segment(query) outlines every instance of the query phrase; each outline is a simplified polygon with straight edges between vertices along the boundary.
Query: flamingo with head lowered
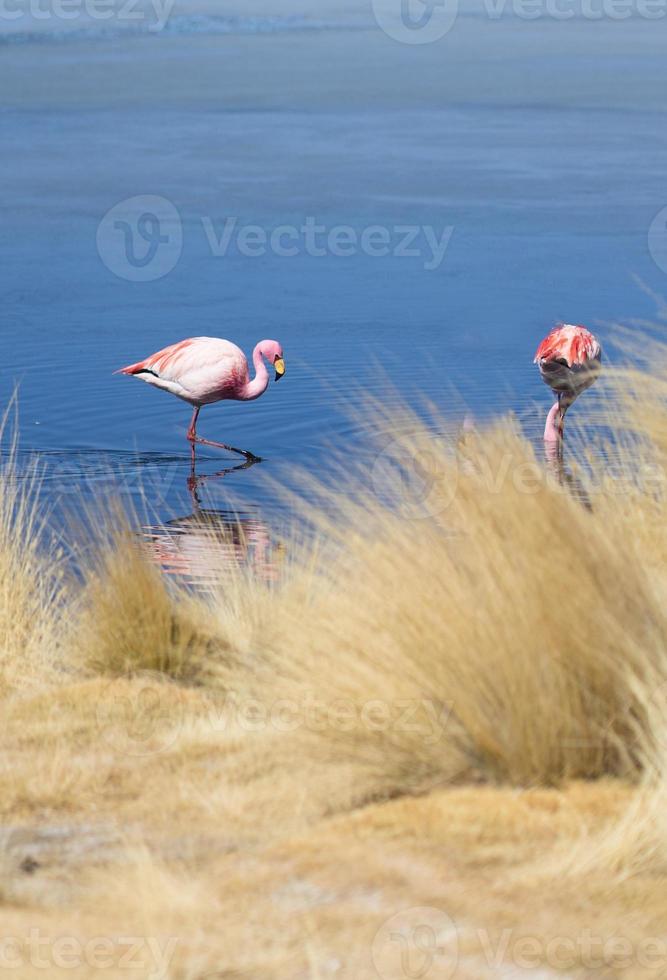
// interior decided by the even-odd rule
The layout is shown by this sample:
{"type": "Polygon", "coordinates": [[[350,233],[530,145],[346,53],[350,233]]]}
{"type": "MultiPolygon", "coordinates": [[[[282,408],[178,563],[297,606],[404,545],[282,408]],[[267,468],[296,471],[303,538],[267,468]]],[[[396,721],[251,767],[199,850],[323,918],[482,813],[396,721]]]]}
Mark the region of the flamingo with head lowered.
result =
{"type": "Polygon", "coordinates": [[[560,324],[551,331],[538,346],[534,361],[538,366],[542,379],[553,391],[555,402],[548,414],[544,432],[544,440],[548,443],[562,444],[565,414],[577,397],[595,381],[600,369],[602,351],[599,343],[593,334],[581,325],[560,324]]]}
{"type": "Polygon", "coordinates": [[[265,361],[274,368],[276,382],[285,372],[282,346],[276,340],[263,340],[256,345],[253,352],[254,378],[250,380],[247,360],[242,350],[228,340],[206,337],[193,337],[167,347],[134,364],[121,368],[118,373],[131,375],[172,394],[192,405],[194,410],[187,436],[192,446],[193,460],[195,443],[207,445],[237,453],[252,461],[261,459],[250,452],[199,437],[195,432],[200,409],[205,405],[224,400],[252,401],[263,394],[269,384],[269,375],[265,361]]]}

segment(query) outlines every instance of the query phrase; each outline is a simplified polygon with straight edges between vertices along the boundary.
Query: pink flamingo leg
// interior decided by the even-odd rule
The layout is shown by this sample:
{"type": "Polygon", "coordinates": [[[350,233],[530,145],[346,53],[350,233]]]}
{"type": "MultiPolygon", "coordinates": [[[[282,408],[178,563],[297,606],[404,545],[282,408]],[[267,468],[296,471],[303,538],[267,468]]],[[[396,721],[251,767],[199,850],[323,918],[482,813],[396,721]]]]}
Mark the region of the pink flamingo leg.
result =
{"type": "Polygon", "coordinates": [[[251,452],[233,447],[229,445],[205,439],[196,435],[196,425],[201,407],[195,407],[186,438],[191,442],[193,459],[194,461],[195,443],[198,444],[206,445],[232,452],[243,456],[249,461],[258,462],[262,459],[251,452]]]}

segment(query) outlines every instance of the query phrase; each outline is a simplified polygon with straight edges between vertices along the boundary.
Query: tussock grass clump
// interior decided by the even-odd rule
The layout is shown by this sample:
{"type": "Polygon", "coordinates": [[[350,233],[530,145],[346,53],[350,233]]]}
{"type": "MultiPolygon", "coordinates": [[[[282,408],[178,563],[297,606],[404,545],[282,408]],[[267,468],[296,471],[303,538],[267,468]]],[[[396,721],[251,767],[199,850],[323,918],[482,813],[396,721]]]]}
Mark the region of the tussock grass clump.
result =
{"type": "MultiPolygon", "coordinates": [[[[652,691],[665,679],[666,610],[654,580],[615,500],[596,500],[593,512],[549,478],[524,440],[510,428],[500,428],[469,440],[456,456],[446,452],[438,459],[435,500],[448,502],[420,522],[354,502],[346,505],[326,527],[335,536],[344,527],[345,549],[327,575],[330,586],[305,612],[300,603],[291,605],[289,587],[280,597],[282,632],[263,647],[253,692],[262,699],[295,697],[303,705],[315,700],[331,720],[323,736],[351,761],[371,758],[386,778],[386,795],[413,790],[420,777],[445,783],[465,778],[507,780],[518,784],[555,783],[564,778],[640,774],[650,738],[645,708],[652,691]],[[340,722],[336,705],[350,716],[340,722]]],[[[421,452],[414,431],[394,448],[398,457],[421,452]]]]}
{"type": "MultiPolygon", "coordinates": [[[[48,527],[48,516],[38,507],[39,470],[33,466],[27,470],[19,465],[15,439],[10,436],[8,449],[0,467],[0,696],[42,685],[54,680],[55,646],[60,607],[65,600],[67,578],[64,571],[62,551],[48,527]]],[[[9,417],[8,413],[0,422],[0,442],[6,433],[9,417]]]]}
{"type": "Polygon", "coordinates": [[[213,616],[202,602],[172,589],[155,565],[151,564],[134,536],[126,531],[116,535],[87,569],[84,584],[74,612],[69,644],[73,659],[95,674],[117,676],[154,672],[186,684],[200,684],[213,673],[218,659],[227,646],[216,628],[213,616]]]}

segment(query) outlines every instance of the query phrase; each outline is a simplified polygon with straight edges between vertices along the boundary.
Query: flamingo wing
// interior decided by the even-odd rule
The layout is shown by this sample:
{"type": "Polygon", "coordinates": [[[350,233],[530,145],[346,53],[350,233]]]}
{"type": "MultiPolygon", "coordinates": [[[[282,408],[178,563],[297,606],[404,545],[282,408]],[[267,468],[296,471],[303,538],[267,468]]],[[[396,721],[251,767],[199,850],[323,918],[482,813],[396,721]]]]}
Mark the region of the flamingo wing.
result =
{"type": "Polygon", "coordinates": [[[141,361],[121,369],[120,373],[136,376],[148,383],[167,391],[194,405],[201,405],[232,397],[248,380],[248,365],[242,350],[231,342],[220,338],[196,337],[189,338],[160,350],[141,361]]]}

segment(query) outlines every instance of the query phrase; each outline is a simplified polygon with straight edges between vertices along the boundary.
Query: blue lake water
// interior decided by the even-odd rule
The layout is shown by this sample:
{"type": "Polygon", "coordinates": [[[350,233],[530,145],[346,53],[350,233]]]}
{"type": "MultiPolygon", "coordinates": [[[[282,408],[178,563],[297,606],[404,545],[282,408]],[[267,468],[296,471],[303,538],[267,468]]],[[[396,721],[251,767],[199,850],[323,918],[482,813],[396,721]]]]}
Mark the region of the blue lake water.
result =
{"type": "MultiPolygon", "coordinates": [[[[667,293],[667,243],[648,229],[667,203],[666,20],[490,18],[482,8],[463,8],[450,33],[431,45],[400,44],[378,28],[370,4],[226,3],[210,6],[182,1],[159,34],[132,23],[19,19],[0,24],[1,265],[3,368],[0,374],[0,404],[18,387],[21,453],[43,455],[46,496],[75,503],[81,493],[91,501],[119,486],[134,503],[148,496],[156,526],[175,520],[181,545],[206,510],[236,508],[244,514],[249,534],[238,544],[223,517],[221,547],[266,566],[267,539],[290,518],[271,481],[299,486],[302,469],[326,479],[332,451],[372,461],[374,450],[364,422],[363,393],[417,404],[430,398],[456,426],[466,406],[479,417],[513,411],[537,434],[549,399],[531,362],[538,341],[556,321],[586,323],[605,341],[612,322],[652,318],[656,302],[637,285],[637,277],[657,293],[667,293]],[[274,337],[283,343],[288,374],[254,404],[224,403],[202,411],[200,433],[259,453],[266,462],[217,476],[239,462],[213,450],[200,451],[197,475],[208,477],[194,493],[186,435],[189,406],[113,371],[185,336],[227,336],[250,354],[257,340],[274,337]]],[[[585,396],[573,411],[585,413],[585,396]]]]}

